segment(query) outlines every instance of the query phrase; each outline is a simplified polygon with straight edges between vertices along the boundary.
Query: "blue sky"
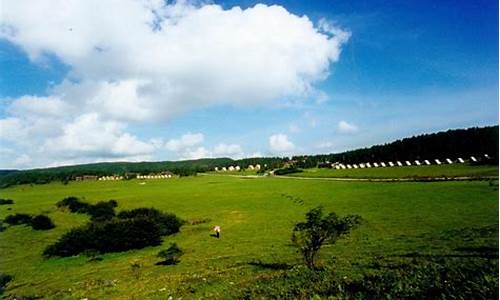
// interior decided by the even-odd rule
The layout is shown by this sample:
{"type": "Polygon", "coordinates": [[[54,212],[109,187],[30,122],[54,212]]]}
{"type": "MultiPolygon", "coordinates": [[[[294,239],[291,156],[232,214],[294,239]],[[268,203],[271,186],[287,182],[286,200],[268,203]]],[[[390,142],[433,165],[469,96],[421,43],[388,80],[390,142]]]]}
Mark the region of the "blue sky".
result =
{"type": "Polygon", "coordinates": [[[81,3],[73,7],[60,8],[42,0],[37,8],[25,1],[6,1],[0,29],[0,154],[0,168],[25,168],[97,161],[130,160],[166,160],[221,156],[290,155],[302,153],[330,153],[387,142],[401,137],[447,129],[498,124],[498,3],[493,1],[216,1],[211,4],[189,3],[178,4],[144,0],[140,6],[132,0],[130,5],[114,8],[112,1],[102,5],[103,10],[115,11],[116,22],[104,19],[90,24],[81,3]],[[151,15],[158,16],[158,35],[141,26],[151,15]],[[58,10],[68,10],[70,18],[59,18],[58,10]],[[54,24],[42,25],[46,19],[55,19],[54,24]],[[130,25],[120,23],[121,18],[131,20],[130,25]]]}

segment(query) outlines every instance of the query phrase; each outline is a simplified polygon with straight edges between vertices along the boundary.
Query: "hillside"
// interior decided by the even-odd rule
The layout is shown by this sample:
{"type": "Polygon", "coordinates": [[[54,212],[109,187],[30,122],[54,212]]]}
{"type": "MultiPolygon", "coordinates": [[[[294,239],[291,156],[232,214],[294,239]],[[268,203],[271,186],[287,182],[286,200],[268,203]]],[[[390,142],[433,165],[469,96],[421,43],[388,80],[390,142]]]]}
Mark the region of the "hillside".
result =
{"type": "MultiPolygon", "coordinates": [[[[296,156],[292,158],[296,163],[298,167],[306,168],[315,167],[319,164],[326,161],[340,161],[346,163],[357,163],[367,161],[386,161],[444,158],[468,157],[473,155],[478,156],[486,153],[495,159],[491,160],[496,163],[498,156],[498,126],[488,126],[490,127],[462,129],[421,135],[404,139],[381,145],[339,153],[302,156],[296,156]]],[[[229,158],[215,158],[179,161],[145,162],[108,162],[19,171],[13,171],[7,170],[0,173],[0,187],[6,187],[18,184],[28,184],[32,183],[39,184],[55,181],[67,181],[72,180],[78,176],[89,175],[103,176],[110,175],[126,175],[130,173],[138,173],[145,174],[169,171],[181,176],[193,175],[197,173],[212,170],[216,167],[227,167],[231,165],[238,165],[245,169],[248,165],[260,164],[270,169],[281,167],[286,162],[290,160],[286,157],[261,157],[236,160],[229,158]]]]}

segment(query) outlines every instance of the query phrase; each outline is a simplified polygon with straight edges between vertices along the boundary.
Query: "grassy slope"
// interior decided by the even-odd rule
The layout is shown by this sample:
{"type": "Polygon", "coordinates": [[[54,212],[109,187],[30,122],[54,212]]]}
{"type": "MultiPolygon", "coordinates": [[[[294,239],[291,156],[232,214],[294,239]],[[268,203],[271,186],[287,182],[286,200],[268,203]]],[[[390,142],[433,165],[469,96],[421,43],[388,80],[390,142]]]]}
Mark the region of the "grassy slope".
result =
{"type": "Polygon", "coordinates": [[[480,246],[498,247],[498,233],[468,241],[461,238],[447,238],[445,233],[451,229],[475,228],[498,224],[498,190],[485,182],[390,183],[303,181],[267,178],[250,179],[219,176],[200,176],[195,178],[149,181],[143,186],[137,180],[114,182],[73,182],[66,186],[56,183],[39,186],[18,186],[0,191],[0,196],[15,199],[11,212],[5,206],[0,206],[0,218],[15,212],[36,213],[47,212],[54,220],[58,228],[44,232],[38,232],[22,226],[11,227],[0,234],[0,272],[14,275],[15,279],[8,287],[7,294],[30,295],[38,294],[54,298],[69,299],[89,297],[103,299],[143,298],[164,299],[170,295],[187,298],[203,296],[213,297],[224,295],[228,290],[242,287],[251,283],[256,274],[270,272],[247,264],[254,259],[275,262],[297,263],[299,258],[289,243],[292,226],[311,208],[320,204],[340,214],[360,214],[366,221],[362,226],[334,247],[328,247],[322,251],[323,259],[328,260],[332,255],[336,255],[339,270],[349,276],[355,275],[359,266],[375,257],[390,257],[411,252],[427,254],[456,254],[455,247],[480,246]],[[40,255],[44,248],[70,228],[84,223],[87,217],[58,211],[54,207],[55,202],[68,195],[84,197],[89,202],[111,199],[119,200],[119,209],[149,206],[176,213],[185,219],[210,218],[212,222],[193,226],[186,225],[179,234],[165,239],[164,245],[125,253],[106,254],[102,262],[89,262],[83,257],[44,260],[40,255]],[[177,266],[154,266],[156,252],[166,248],[171,241],[176,241],[186,252],[177,266]],[[221,225],[222,233],[220,241],[209,237],[211,225],[221,225]],[[132,261],[142,264],[138,278],[130,268],[132,261]],[[298,204],[296,198],[302,199],[303,205],[298,204]]]}
{"type": "Polygon", "coordinates": [[[303,177],[309,177],[326,178],[330,177],[345,178],[402,178],[425,177],[455,177],[470,176],[474,177],[481,176],[498,176],[498,166],[472,166],[464,164],[454,164],[451,165],[410,166],[396,167],[353,169],[335,169],[317,168],[305,169],[303,172],[299,173],[288,174],[287,176],[303,177]]]}

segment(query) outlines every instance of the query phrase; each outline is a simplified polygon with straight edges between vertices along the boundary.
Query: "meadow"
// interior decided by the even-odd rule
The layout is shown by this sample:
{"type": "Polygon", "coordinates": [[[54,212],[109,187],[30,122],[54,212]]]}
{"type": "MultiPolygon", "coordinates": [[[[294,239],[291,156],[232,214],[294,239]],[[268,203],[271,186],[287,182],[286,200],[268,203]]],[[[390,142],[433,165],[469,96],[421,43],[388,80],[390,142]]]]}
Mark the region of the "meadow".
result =
{"type": "MultiPolygon", "coordinates": [[[[386,259],[402,259],[410,254],[462,257],[482,256],[470,249],[498,249],[498,181],[400,182],[339,182],[319,180],[303,180],[266,177],[259,178],[206,175],[162,180],[96,181],[14,186],[0,191],[0,197],[14,199],[14,205],[0,205],[0,219],[12,213],[48,214],[57,226],[49,231],[35,231],[27,226],[12,226],[0,233],[0,273],[11,274],[14,279],[7,286],[5,295],[38,296],[49,299],[155,299],[224,298],[255,283],[258,278],[266,278],[278,272],[262,265],[277,263],[288,265],[302,264],[300,256],[289,241],[294,223],[302,220],[309,209],[322,205],[326,211],[334,211],[340,215],[357,214],[363,218],[363,223],[349,235],[333,246],[327,246],[321,252],[321,262],[328,265],[335,256],[335,268],[346,277],[355,277],[374,261],[386,259]],[[176,214],[188,222],[179,233],[165,238],[161,246],[119,253],[101,254],[102,260],[91,260],[85,255],[63,258],[43,258],[42,251],[65,232],[88,221],[88,215],[74,214],[56,208],[55,203],[66,196],[76,196],[90,203],[113,199],[118,202],[117,211],[141,207],[153,207],[176,214]],[[154,265],[161,260],[155,255],[169,246],[171,242],[176,242],[184,252],[179,264],[170,266],[154,265]],[[221,239],[210,236],[213,225],[221,225],[221,239]],[[207,222],[189,225],[203,219],[207,222]]],[[[479,166],[478,173],[493,174],[491,170],[479,166]]],[[[333,172],[345,170],[326,170],[333,172]]]]}

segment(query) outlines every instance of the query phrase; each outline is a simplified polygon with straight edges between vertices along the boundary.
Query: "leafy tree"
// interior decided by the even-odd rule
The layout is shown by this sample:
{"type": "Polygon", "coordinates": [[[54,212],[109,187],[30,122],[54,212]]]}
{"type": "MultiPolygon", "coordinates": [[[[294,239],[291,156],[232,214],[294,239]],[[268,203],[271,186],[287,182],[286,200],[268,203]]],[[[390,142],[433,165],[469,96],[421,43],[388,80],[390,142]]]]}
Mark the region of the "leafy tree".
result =
{"type": "Polygon", "coordinates": [[[183,252],[178,246],[176,243],[172,243],[168,249],[160,251],[157,256],[164,259],[165,264],[177,264],[179,261],[180,256],[182,256],[183,252]]]}
{"type": "Polygon", "coordinates": [[[297,223],[293,230],[292,237],[292,241],[298,248],[303,257],[305,264],[311,269],[316,269],[316,257],[322,246],[326,243],[334,244],[340,237],[348,233],[355,225],[359,223],[361,218],[358,216],[349,216],[342,218],[338,217],[334,212],[329,213],[328,215],[324,216],[322,207],[317,207],[306,213],[306,221],[297,223]]]}

